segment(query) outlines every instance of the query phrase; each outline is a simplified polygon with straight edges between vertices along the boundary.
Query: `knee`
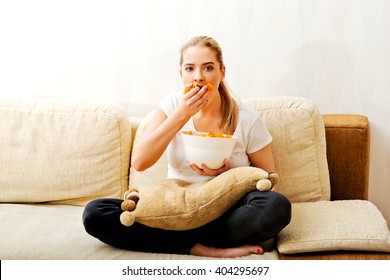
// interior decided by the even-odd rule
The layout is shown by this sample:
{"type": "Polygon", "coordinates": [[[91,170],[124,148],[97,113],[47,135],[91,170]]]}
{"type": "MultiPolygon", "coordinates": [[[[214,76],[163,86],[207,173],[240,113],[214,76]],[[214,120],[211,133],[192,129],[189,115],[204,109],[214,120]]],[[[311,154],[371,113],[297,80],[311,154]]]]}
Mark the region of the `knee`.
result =
{"type": "Polygon", "coordinates": [[[90,201],[85,207],[82,217],[83,224],[87,232],[93,235],[94,230],[97,226],[99,222],[99,218],[98,209],[99,201],[90,201]]]}
{"type": "Polygon", "coordinates": [[[271,192],[271,197],[270,201],[271,207],[269,208],[272,213],[272,214],[279,223],[282,229],[288,225],[290,223],[291,219],[291,203],[288,199],[287,197],[280,193],[276,192],[271,192]]]}
{"type": "Polygon", "coordinates": [[[102,228],[106,227],[110,228],[113,221],[118,220],[119,223],[119,216],[122,212],[120,206],[121,201],[116,199],[98,199],[90,202],[86,205],[82,217],[83,225],[88,233],[94,236],[100,232],[102,228]]]}
{"type": "Polygon", "coordinates": [[[291,219],[291,203],[285,196],[277,192],[260,192],[256,191],[247,195],[244,202],[243,207],[239,209],[238,221],[235,228],[245,228],[245,231],[241,231],[241,234],[246,234],[245,241],[251,243],[257,243],[271,238],[278,234],[282,229],[288,225],[291,219]]]}
{"type": "Polygon", "coordinates": [[[287,197],[280,193],[276,192],[254,192],[249,194],[248,198],[249,200],[249,204],[253,205],[255,208],[259,208],[262,215],[257,216],[265,222],[268,222],[274,225],[277,229],[281,230],[288,225],[291,219],[291,204],[287,197]]]}

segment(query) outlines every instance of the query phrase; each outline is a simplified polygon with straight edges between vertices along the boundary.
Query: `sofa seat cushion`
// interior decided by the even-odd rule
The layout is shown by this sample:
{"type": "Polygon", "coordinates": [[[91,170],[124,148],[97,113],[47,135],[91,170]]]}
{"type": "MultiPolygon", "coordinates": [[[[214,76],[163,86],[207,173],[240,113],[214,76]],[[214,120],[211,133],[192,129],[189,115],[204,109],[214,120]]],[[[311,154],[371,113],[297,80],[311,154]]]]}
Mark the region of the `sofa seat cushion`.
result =
{"type": "MultiPolygon", "coordinates": [[[[118,249],[105,244],[87,234],[82,223],[82,215],[84,207],[64,205],[32,204],[14,204],[0,203],[1,238],[0,239],[0,260],[26,259],[49,260],[49,259],[60,260],[82,260],[86,259],[95,260],[105,259],[112,260],[118,259],[125,260],[167,260],[176,259],[180,260],[199,259],[206,259],[200,257],[184,255],[162,254],[137,252],[118,249]]],[[[279,259],[276,250],[262,255],[252,255],[242,259],[279,259]]]]}
{"type": "Polygon", "coordinates": [[[280,253],[287,254],[326,251],[345,250],[390,252],[390,235],[387,223],[382,215],[375,205],[368,201],[360,200],[342,200],[338,201],[326,201],[299,203],[292,204],[292,219],[289,225],[279,233],[278,237],[277,246],[280,253]]]}
{"type": "Polygon", "coordinates": [[[0,202],[28,203],[51,202],[61,204],[85,205],[90,200],[101,197],[121,198],[128,187],[128,175],[131,144],[131,127],[127,116],[118,105],[107,103],[79,102],[66,100],[46,99],[12,99],[0,98],[0,125],[1,129],[0,144],[0,191],[1,195],[0,202]]]}

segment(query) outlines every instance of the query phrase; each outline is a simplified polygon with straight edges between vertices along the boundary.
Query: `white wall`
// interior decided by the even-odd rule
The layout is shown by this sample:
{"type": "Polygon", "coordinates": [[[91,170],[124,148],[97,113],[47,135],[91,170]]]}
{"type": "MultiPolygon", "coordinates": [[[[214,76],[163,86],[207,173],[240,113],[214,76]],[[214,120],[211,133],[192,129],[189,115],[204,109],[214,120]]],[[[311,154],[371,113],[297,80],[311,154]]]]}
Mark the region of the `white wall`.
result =
{"type": "Polygon", "coordinates": [[[240,98],[260,96],[288,95],[307,97],[315,102],[322,113],[350,113],[367,115],[371,121],[372,131],[371,171],[369,199],[379,207],[389,223],[390,220],[390,84],[390,0],[380,0],[192,0],[72,1],[14,1],[0,1],[0,95],[37,96],[113,100],[121,103],[135,114],[142,116],[153,107],[168,92],[182,88],[178,73],[179,49],[182,43],[194,35],[207,34],[218,40],[224,50],[228,82],[240,98]]]}

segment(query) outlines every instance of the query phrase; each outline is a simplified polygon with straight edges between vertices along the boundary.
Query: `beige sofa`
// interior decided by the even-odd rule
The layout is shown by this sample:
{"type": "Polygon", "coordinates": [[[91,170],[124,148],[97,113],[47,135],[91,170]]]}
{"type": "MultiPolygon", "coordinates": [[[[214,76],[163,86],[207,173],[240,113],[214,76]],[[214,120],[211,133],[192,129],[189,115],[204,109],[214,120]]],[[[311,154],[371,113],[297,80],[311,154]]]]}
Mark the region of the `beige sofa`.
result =
{"type": "MultiPolygon", "coordinates": [[[[192,256],[148,253],[121,250],[105,245],[85,232],[81,219],[83,207],[88,201],[102,197],[122,198],[129,185],[147,184],[164,178],[166,170],[165,154],[155,166],[144,172],[137,172],[130,167],[131,150],[133,142],[138,140],[151,115],[140,121],[114,104],[48,99],[18,99],[0,98],[0,228],[0,259],[202,259],[192,256]]],[[[271,250],[263,255],[252,255],[242,259],[312,259],[327,258],[350,259],[362,258],[389,259],[390,246],[388,226],[378,209],[367,200],[369,168],[369,125],[366,117],[354,115],[330,115],[322,116],[311,102],[303,98],[291,97],[272,97],[247,100],[262,116],[274,139],[273,145],[278,173],[282,179],[276,189],[288,196],[293,203],[292,222],[276,238],[263,244],[271,250]]]]}

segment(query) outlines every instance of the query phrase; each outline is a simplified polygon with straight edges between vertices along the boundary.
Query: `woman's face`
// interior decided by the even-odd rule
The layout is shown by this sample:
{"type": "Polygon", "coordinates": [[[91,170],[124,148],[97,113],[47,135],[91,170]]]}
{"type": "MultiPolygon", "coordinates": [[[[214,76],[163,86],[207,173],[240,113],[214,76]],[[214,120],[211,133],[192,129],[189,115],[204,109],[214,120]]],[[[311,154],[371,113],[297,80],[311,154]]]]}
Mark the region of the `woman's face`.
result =
{"type": "Polygon", "coordinates": [[[207,47],[199,46],[193,46],[186,49],[182,55],[183,61],[180,70],[180,74],[182,78],[184,84],[189,84],[193,83],[202,86],[208,83],[212,84],[216,90],[217,90],[220,83],[223,79],[225,74],[225,70],[220,64],[217,60],[215,54],[212,50],[207,47]]]}

